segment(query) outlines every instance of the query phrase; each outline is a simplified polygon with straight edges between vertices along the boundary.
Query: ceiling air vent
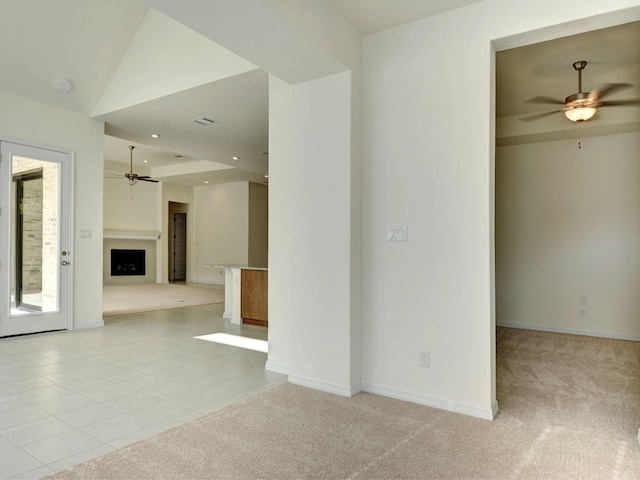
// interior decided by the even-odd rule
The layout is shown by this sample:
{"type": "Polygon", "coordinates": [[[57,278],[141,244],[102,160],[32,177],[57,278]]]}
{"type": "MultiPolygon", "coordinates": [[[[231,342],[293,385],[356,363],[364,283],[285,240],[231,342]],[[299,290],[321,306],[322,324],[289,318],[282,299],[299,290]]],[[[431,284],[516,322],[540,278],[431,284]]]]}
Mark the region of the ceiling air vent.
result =
{"type": "Polygon", "coordinates": [[[213,123],[218,123],[215,121],[205,117],[201,117],[193,120],[192,121],[201,125],[206,125],[204,126],[215,124],[213,123]]]}

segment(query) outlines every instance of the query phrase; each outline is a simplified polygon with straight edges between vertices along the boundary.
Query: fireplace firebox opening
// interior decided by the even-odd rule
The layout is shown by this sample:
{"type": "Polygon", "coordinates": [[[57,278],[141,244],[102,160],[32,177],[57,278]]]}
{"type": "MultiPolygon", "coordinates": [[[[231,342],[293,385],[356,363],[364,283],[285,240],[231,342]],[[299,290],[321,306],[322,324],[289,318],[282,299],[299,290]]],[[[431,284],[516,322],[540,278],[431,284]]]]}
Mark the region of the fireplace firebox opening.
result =
{"type": "Polygon", "coordinates": [[[145,276],[145,250],[111,249],[111,276],[134,276],[136,275],[145,276]]]}

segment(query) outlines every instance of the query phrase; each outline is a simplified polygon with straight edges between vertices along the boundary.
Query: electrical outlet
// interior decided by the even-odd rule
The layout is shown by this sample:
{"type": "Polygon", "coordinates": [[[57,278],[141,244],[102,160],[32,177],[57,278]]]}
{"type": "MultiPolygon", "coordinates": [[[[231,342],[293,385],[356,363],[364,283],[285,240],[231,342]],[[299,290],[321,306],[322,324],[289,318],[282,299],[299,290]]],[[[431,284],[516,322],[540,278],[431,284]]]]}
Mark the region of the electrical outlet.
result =
{"type": "Polygon", "coordinates": [[[430,352],[426,351],[424,351],[419,353],[419,366],[426,367],[430,367],[430,352]]]}

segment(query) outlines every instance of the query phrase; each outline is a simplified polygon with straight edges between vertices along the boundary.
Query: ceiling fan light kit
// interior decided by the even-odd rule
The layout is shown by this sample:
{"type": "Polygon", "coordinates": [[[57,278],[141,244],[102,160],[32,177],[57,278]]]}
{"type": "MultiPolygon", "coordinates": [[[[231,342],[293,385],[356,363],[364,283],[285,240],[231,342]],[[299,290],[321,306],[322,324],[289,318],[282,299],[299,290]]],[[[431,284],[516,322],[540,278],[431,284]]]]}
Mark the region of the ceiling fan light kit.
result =
{"type": "Polygon", "coordinates": [[[583,122],[588,120],[592,118],[595,114],[597,110],[593,107],[587,106],[580,107],[573,107],[568,109],[564,112],[566,117],[570,120],[576,122],[583,122]]]}

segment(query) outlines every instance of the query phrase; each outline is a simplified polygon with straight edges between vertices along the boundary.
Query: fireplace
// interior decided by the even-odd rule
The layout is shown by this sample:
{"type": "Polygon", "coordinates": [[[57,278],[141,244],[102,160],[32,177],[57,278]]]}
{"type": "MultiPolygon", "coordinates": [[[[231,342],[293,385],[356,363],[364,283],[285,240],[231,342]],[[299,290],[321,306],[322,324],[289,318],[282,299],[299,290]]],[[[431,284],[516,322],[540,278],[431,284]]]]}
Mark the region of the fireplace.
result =
{"type": "Polygon", "coordinates": [[[111,276],[145,276],[145,250],[117,249],[111,249],[111,276]]]}

